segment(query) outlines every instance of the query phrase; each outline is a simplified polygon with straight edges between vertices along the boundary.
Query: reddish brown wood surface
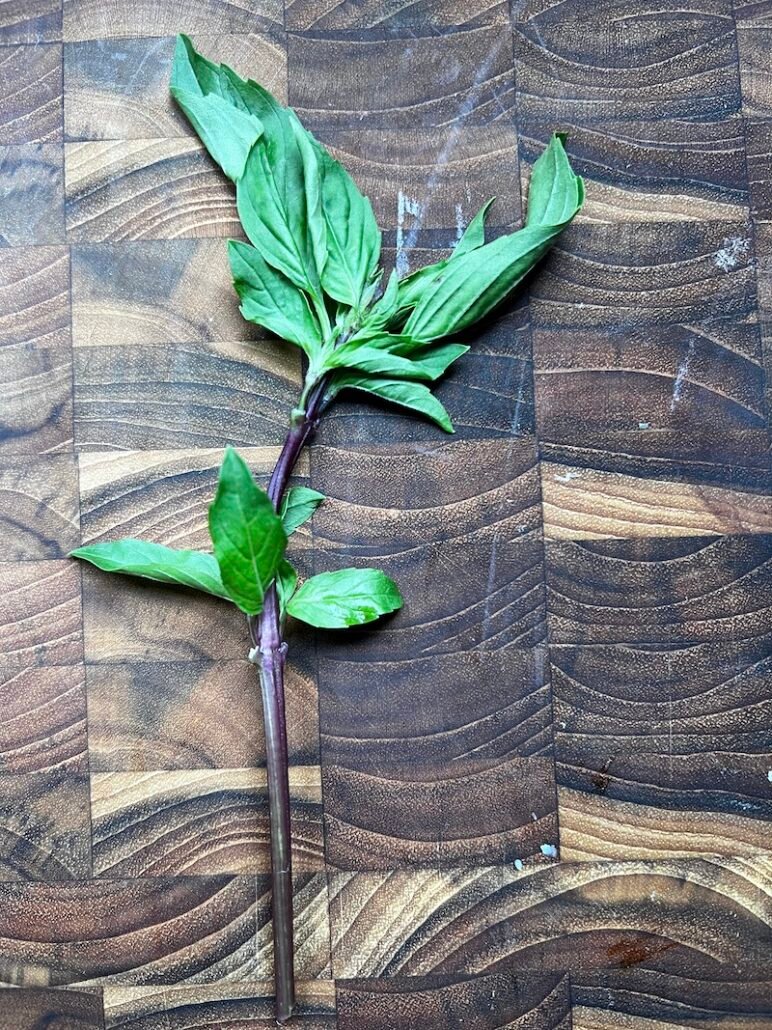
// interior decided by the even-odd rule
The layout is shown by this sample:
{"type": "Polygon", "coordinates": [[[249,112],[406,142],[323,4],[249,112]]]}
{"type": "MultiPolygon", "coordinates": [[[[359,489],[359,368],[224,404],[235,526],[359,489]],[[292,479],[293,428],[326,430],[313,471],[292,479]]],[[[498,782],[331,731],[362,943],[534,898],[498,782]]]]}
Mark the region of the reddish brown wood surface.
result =
{"type": "Polygon", "coordinates": [[[407,605],[386,626],[350,635],[292,633],[288,685],[301,1027],[311,1030],[643,1030],[703,1027],[761,1030],[772,1028],[771,837],[772,513],[768,429],[772,341],[772,5],[761,0],[511,0],[242,0],[2,0],[0,25],[0,1030],[228,1030],[273,1026],[264,737],[245,624],[215,599],[109,577],[65,559],[76,543],[133,534],[180,547],[205,543],[205,513],[224,446],[235,443],[261,477],[271,469],[301,377],[297,356],[242,320],[229,280],[224,238],[239,232],[232,193],[167,97],[175,32],[287,99],[371,195],[390,262],[412,269],[446,251],[489,195],[493,233],[519,225],[531,166],[554,129],[567,130],[570,157],[587,180],[587,207],[510,308],[468,336],[473,348],[439,388],[459,430],[453,438],[391,410],[342,403],[327,421],[297,476],[330,498],[293,542],[303,572],[378,562],[400,581],[407,605]]]}

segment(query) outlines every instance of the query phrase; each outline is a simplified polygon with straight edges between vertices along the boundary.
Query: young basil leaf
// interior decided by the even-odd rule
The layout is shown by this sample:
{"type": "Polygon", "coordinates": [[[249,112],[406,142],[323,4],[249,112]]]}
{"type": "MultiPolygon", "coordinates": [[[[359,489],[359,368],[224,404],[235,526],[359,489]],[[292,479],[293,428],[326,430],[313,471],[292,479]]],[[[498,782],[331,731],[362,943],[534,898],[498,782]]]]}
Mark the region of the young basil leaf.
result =
{"type": "Polygon", "coordinates": [[[290,112],[290,123],[300,155],[303,167],[303,179],[309,239],[318,275],[322,276],[327,263],[328,251],[327,239],[328,235],[326,221],[322,211],[322,173],[320,148],[315,143],[292,112],[290,112]]]}
{"type": "Polygon", "coordinates": [[[322,287],[331,298],[356,310],[362,308],[366,287],[377,271],[380,257],[381,237],[369,200],[361,194],[348,171],[314,140],[317,148],[322,175],[322,190],[323,212],[327,228],[327,259],[321,277],[322,287]]]}
{"type": "Polygon", "coordinates": [[[582,179],[573,172],[565,150],[563,135],[555,134],[546,149],[534,164],[529,185],[526,225],[561,225],[570,221],[581,207],[584,199],[584,187],[582,179]]]}
{"type": "Polygon", "coordinates": [[[365,624],[400,608],[403,602],[397,585],[380,570],[349,568],[333,572],[323,573],[312,577],[304,582],[291,598],[287,606],[287,613],[315,627],[331,629],[345,628],[365,624]]]}
{"type": "Polygon", "coordinates": [[[71,556],[84,560],[105,571],[135,576],[163,583],[186,586],[231,600],[221,578],[219,567],[214,555],[198,551],[173,549],[156,543],[129,538],[115,541],[95,543],[83,546],[71,552],[71,556]]]}
{"type": "Polygon", "coordinates": [[[262,609],[265,591],[273,580],[287,544],[287,536],[268,496],[255,482],[247,465],[234,449],[228,447],[222,464],[215,499],[209,510],[209,530],[224,586],[230,598],[241,610],[250,615],[258,614],[262,609]]]}
{"type": "Polygon", "coordinates": [[[435,380],[444,374],[453,362],[470,350],[470,346],[458,344],[445,344],[445,345],[430,347],[410,354],[414,365],[422,370],[430,380],[435,380]]]}
{"type": "Polygon", "coordinates": [[[288,560],[282,558],[277,569],[275,582],[279,603],[281,617],[285,617],[287,606],[296,589],[298,580],[298,573],[288,560]]]}
{"type": "Polygon", "coordinates": [[[489,210],[496,198],[495,197],[488,200],[474,217],[457,243],[449,260],[459,257],[485,244],[485,222],[489,210]]]}
{"type": "Polygon", "coordinates": [[[170,88],[172,94],[201,139],[209,153],[228,177],[235,181],[243,174],[247,157],[253,145],[262,133],[263,127],[258,117],[243,106],[234,104],[220,69],[197,54],[187,37],[179,35],[176,46],[170,88]]]}
{"type": "Polygon", "coordinates": [[[303,487],[291,487],[285,495],[280,510],[280,516],[286,533],[288,537],[312,516],[317,507],[325,500],[325,495],[309,488],[303,487]]]}
{"type": "Polygon", "coordinates": [[[429,380],[433,377],[426,369],[409,359],[378,348],[373,348],[361,343],[350,341],[332,352],[328,358],[325,367],[329,369],[348,368],[375,374],[381,374],[392,377],[411,379],[429,380]]]}
{"type": "Polygon", "coordinates": [[[449,434],[454,432],[451,420],[446,410],[426,386],[420,383],[369,376],[360,376],[353,372],[343,372],[337,374],[330,389],[330,397],[345,388],[354,389],[368,393],[402,407],[417,411],[429,418],[449,434]]]}
{"type": "Polygon", "coordinates": [[[236,290],[242,302],[240,310],[245,319],[261,325],[284,339],[301,347],[310,358],[319,353],[322,346],[322,333],[318,322],[310,309],[307,298],[288,278],[265,262],[257,249],[239,241],[230,240],[228,244],[228,253],[236,290]]]}

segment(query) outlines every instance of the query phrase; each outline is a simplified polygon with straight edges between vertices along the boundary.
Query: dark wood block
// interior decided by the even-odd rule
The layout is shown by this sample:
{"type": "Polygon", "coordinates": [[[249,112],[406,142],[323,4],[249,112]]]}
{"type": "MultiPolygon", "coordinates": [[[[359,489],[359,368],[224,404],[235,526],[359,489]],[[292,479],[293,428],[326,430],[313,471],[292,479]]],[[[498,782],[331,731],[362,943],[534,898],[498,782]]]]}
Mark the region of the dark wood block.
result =
{"type": "Polygon", "coordinates": [[[91,872],[91,828],[89,812],[89,783],[87,775],[63,771],[0,775],[0,880],[34,880],[57,881],[88,877],[91,872]]]}
{"type": "Polygon", "coordinates": [[[508,5],[498,0],[453,0],[420,0],[416,2],[401,0],[369,0],[363,3],[352,4],[339,0],[331,4],[313,0],[287,0],[285,7],[286,26],[289,31],[314,33],[333,32],[360,33],[367,30],[400,34],[412,30],[419,32],[430,29],[440,33],[476,28],[494,24],[509,27],[508,5]]]}
{"type": "Polygon", "coordinates": [[[92,242],[195,237],[244,237],[236,210],[234,188],[214,164],[199,142],[183,138],[71,143],[65,146],[66,201],[65,208],[68,240],[75,242],[92,242]]]}
{"type": "MultiPolygon", "coordinates": [[[[504,230],[511,231],[520,222],[521,214],[518,180],[517,136],[514,127],[505,120],[486,126],[450,124],[431,128],[412,127],[400,130],[373,129],[368,121],[350,128],[323,128],[315,134],[351,174],[362,192],[369,198],[386,243],[397,246],[396,266],[401,276],[413,268],[410,252],[416,249],[452,246],[481,207],[492,197],[497,198],[485,222],[491,238],[504,230]]],[[[382,261],[388,272],[392,266],[393,257],[388,253],[382,261]]],[[[427,259],[435,262],[440,255],[434,254],[427,259]]]]}
{"type": "Polygon", "coordinates": [[[3,48],[0,64],[0,143],[4,144],[56,142],[62,139],[62,54],[60,45],[35,45],[3,48]]]}
{"type": "Polygon", "coordinates": [[[730,0],[704,0],[680,10],[665,0],[639,4],[616,0],[599,5],[591,0],[572,0],[559,4],[528,0],[514,9],[519,138],[524,165],[531,166],[554,130],[568,131],[568,149],[576,170],[587,178],[589,189],[583,217],[603,221],[726,219],[742,217],[748,201],[736,42],[730,0]]]}
{"type": "Polygon", "coordinates": [[[543,848],[556,853],[558,833],[553,762],[547,758],[529,758],[483,763],[473,757],[421,772],[393,763],[379,775],[353,770],[324,761],[323,776],[326,851],[328,864],[335,869],[391,869],[409,866],[482,866],[543,858],[543,848]]]}
{"type": "Polygon", "coordinates": [[[771,815],[767,774],[772,759],[767,732],[772,711],[766,688],[772,665],[757,644],[706,644],[677,650],[651,649],[615,645],[588,647],[555,646],[551,649],[558,769],[561,853],[566,859],[671,857],[680,854],[752,854],[768,850],[768,822],[771,815]]]}
{"type": "Polygon", "coordinates": [[[204,447],[281,445],[286,436],[289,414],[300,392],[299,352],[296,348],[236,343],[203,348],[194,344],[170,344],[166,346],[104,346],[76,348],[74,359],[74,413],[76,446],[80,451],[204,447]]]}
{"type": "Polygon", "coordinates": [[[36,43],[62,40],[62,0],[4,0],[0,7],[0,40],[3,45],[13,43],[36,43]]]}
{"type": "MultiPolygon", "coordinates": [[[[90,345],[131,346],[152,344],[229,342],[243,340],[265,340],[265,330],[245,321],[239,313],[239,301],[233,287],[224,240],[183,240],[81,245],[72,248],[73,304],[73,341],[76,348],[90,345]]],[[[266,342],[259,349],[273,356],[286,353],[290,345],[266,342]]]]}
{"type": "Polygon", "coordinates": [[[640,1027],[654,1025],[690,1028],[720,1027],[741,1030],[767,1030],[772,1012],[769,999],[772,992],[772,982],[751,975],[741,980],[719,978],[696,982],[688,978],[631,968],[627,970],[579,973],[571,977],[571,994],[573,1002],[573,1030],[616,1030],[620,1027],[640,1027]]]}
{"type": "Polygon", "coordinates": [[[71,450],[73,437],[72,396],[72,360],[70,351],[62,346],[38,347],[28,345],[6,350],[3,354],[0,388],[3,398],[3,415],[0,424],[0,452],[5,460],[9,455],[24,454],[48,454],[71,450]]]}
{"type": "Polygon", "coordinates": [[[537,423],[540,437],[549,443],[586,446],[629,454],[667,458],[683,454],[704,463],[751,465],[763,459],[767,452],[764,384],[759,327],[755,320],[713,319],[704,325],[654,326],[632,330],[603,328],[572,331],[567,326],[533,332],[537,423]]]}
{"type": "Polygon", "coordinates": [[[386,980],[344,980],[337,983],[339,1030],[379,1030],[388,1026],[390,1030],[413,1030],[417,1027],[430,1027],[434,1030],[502,1030],[502,1028],[529,1027],[540,1030],[571,1030],[571,1006],[568,978],[553,974],[518,977],[503,972],[461,980],[448,977],[397,977],[386,980]]]}
{"type": "Polygon", "coordinates": [[[738,28],[752,27],[757,28],[765,28],[772,27],[772,6],[768,0],[738,0],[734,5],[734,13],[738,28]]]}
{"type": "MultiPolygon", "coordinates": [[[[496,25],[439,35],[426,25],[416,32],[358,34],[356,38],[316,37],[291,34],[288,38],[289,100],[309,130],[350,129],[366,124],[369,129],[407,130],[447,127],[454,122],[464,125],[486,125],[511,118],[514,102],[514,89],[511,36],[496,25]],[[331,66],[337,70],[333,79],[328,72],[331,66]]],[[[443,159],[451,157],[457,135],[451,132],[443,159]]]]}
{"type": "Polygon", "coordinates": [[[695,325],[707,332],[717,320],[740,322],[755,311],[755,283],[751,234],[747,221],[737,222],[679,222],[603,225],[575,225],[563,234],[531,284],[531,312],[534,328],[547,331],[613,329],[619,332],[651,332],[655,327],[695,325]]]}
{"type": "Polygon", "coordinates": [[[70,345],[70,302],[69,289],[70,269],[68,249],[64,247],[29,247],[4,250],[0,273],[0,347],[23,346],[32,343],[43,346],[54,345],[65,347],[70,345]]]}
{"type": "Polygon", "coordinates": [[[62,145],[54,143],[31,143],[0,146],[0,246],[10,247],[64,243],[64,187],[62,165],[62,145]]]}
{"type": "MultiPolygon", "coordinates": [[[[556,540],[575,539],[620,538],[701,536],[772,532],[772,510],[767,493],[768,469],[744,467],[730,462],[710,465],[689,459],[644,457],[566,444],[543,446],[542,493],[545,538],[556,540]]],[[[686,452],[689,441],[668,432],[667,437],[676,452],[686,452]]]]}
{"type": "MultiPolygon", "coordinates": [[[[129,537],[148,539],[171,546],[211,550],[211,544],[207,523],[207,512],[216,492],[217,480],[224,452],[218,448],[165,451],[87,452],[78,455],[82,536],[84,542],[129,537]]],[[[278,446],[240,448],[239,453],[249,465],[258,482],[265,488],[280,451],[278,446]]],[[[308,562],[311,542],[310,522],[292,534],[291,552],[293,561],[308,562]]],[[[305,451],[296,467],[293,483],[307,482],[309,470],[308,457],[305,451]]]]}
{"type": "Polygon", "coordinates": [[[121,664],[127,662],[182,662],[212,659],[245,659],[250,649],[246,618],[229,602],[196,591],[170,587],[131,577],[111,575],[83,565],[83,614],[86,661],[93,663],[121,664]]]}
{"type": "Polygon", "coordinates": [[[769,163],[772,156],[772,120],[753,120],[746,121],[747,157],[751,204],[751,212],[756,219],[765,220],[772,218],[772,174],[769,169],[769,163]]]}
{"type": "Polygon", "coordinates": [[[700,992],[702,979],[741,983],[770,978],[768,894],[769,886],[768,862],[763,856],[745,859],[673,859],[657,862],[596,862],[551,864],[518,872],[502,867],[485,870],[423,870],[332,874],[330,888],[334,975],[338,978],[492,973],[561,972],[570,969],[572,973],[635,968],[655,976],[692,978],[694,991],[700,992]]]}
{"type": "MultiPolygon", "coordinates": [[[[91,769],[95,772],[260,767],[265,765],[265,742],[259,683],[253,664],[244,661],[194,663],[163,660],[155,664],[131,662],[124,665],[89,665],[87,670],[90,714],[89,739],[91,769]]],[[[313,765],[319,762],[317,698],[312,656],[299,642],[291,647],[285,685],[290,762],[294,765],[313,765]]],[[[169,657],[158,647],[162,659],[169,657]]]]}
{"type": "Polygon", "coordinates": [[[60,1030],[104,1030],[102,1000],[101,994],[97,992],[71,991],[31,987],[23,990],[5,989],[0,994],[0,1030],[38,1030],[42,1027],[51,1027],[60,1030]]]}
{"type": "Polygon", "coordinates": [[[42,666],[75,665],[82,661],[80,572],[74,560],[50,560],[0,563],[0,670],[3,674],[42,666]]]}
{"type": "MultiPolygon", "coordinates": [[[[331,979],[330,926],[328,912],[328,893],[326,876],[321,873],[293,875],[295,974],[299,980],[331,979]]],[[[273,975],[273,935],[271,919],[271,898],[270,875],[257,876],[257,959],[251,971],[250,980],[270,980],[273,975]]]]}
{"type": "Polygon", "coordinates": [[[547,591],[551,642],[558,644],[603,644],[616,643],[648,647],[674,647],[704,643],[744,641],[762,648],[770,633],[770,602],[772,598],[772,538],[759,534],[753,536],[592,541],[547,544],[547,591]]]}
{"type": "Polygon", "coordinates": [[[178,877],[166,879],[96,880],[55,883],[0,883],[0,928],[2,980],[9,985],[34,986],[43,976],[51,986],[85,983],[151,984],[180,982],[205,983],[251,978],[255,959],[255,883],[252,877],[178,877]]]}
{"type": "Polygon", "coordinates": [[[85,768],[87,756],[86,713],[86,695],[84,669],[79,665],[31,668],[4,676],[0,685],[0,707],[4,713],[0,729],[0,773],[31,773],[65,769],[77,771],[85,768]]]}
{"type": "Polygon", "coordinates": [[[4,559],[11,560],[40,559],[62,557],[79,544],[79,511],[77,471],[73,457],[65,455],[50,457],[36,456],[7,457],[0,466],[0,530],[4,545],[4,559]]]}
{"type": "MultiPolygon", "coordinates": [[[[105,1030],[205,1030],[214,1026],[227,1030],[247,1026],[252,1030],[272,1030],[275,1026],[273,985],[269,982],[223,984],[214,985],[146,988],[105,988],[105,1030]]],[[[337,1026],[335,1011],[335,989],[331,980],[296,984],[297,1005],[292,1020],[306,1030],[334,1030],[337,1026]]]]}
{"type": "Polygon", "coordinates": [[[319,667],[320,713],[324,762],[364,773],[387,776],[391,768],[397,766],[415,770],[451,768],[456,761],[471,765],[472,756],[483,764],[537,756],[550,757],[553,748],[549,681],[544,649],[509,650],[502,654],[473,651],[464,654],[367,663],[347,659],[342,649],[337,660],[322,660],[319,667]]]}
{"type": "MultiPolygon", "coordinates": [[[[267,787],[265,771],[250,769],[184,771],[127,772],[94,774],[91,779],[94,873],[101,876],[170,876],[177,875],[270,873],[271,866],[267,787]]],[[[295,873],[324,870],[324,851],[320,776],[318,766],[290,770],[292,817],[292,862],[295,873]]]]}
{"type": "Polygon", "coordinates": [[[772,40],[772,25],[764,26],[753,26],[740,22],[736,27],[738,46],[743,112],[748,119],[766,118],[772,116],[772,88],[769,81],[766,59],[772,40]]]}
{"type": "Polygon", "coordinates": [[[127,5],[119,1],[104,3],[99,0],[64,0],[63,25],[64,40],[68,42],[106,38],[135,37],[163,37],[178,33],[248,33],[282,24],[282,7],[278,0],[247,0],[236,6],[224,0],[173,0],[159,5],[149,4],[127,5]]]}
{"type": "Polygon", "coordinates": [[[543,640],[542,544],[539,531],[538,475],[533,441],[512,439],[419,445],[378,445],[331,448],[318,446],[313,453],[312,484],[329,497],[314,516],[315,572],[350,566],[380,566],[398,582],[406,602],[402,610],[379,626],[320,635],[321,653],[336,659],[343,653],[352,660],[403,660],[418,655],[457,654],[473,648],[491,652],[526,646],[543,640]]]}
{"type": "MultiPolygon", "coordinates": [[[[169,79],[175,44],[174,36],[167,37],[84,41],[64,46],[64,73],[66,86],[65,129],[67,140],[170,138],[195,134],[169,94],[169,79]]],[[[243,77],[256,79],[284,103],[287,97],[286,51],[282,32],[265,31],[237,35],[217,32],[192,34],[193,45],[210,60],[227,63],[243,77]]]]}

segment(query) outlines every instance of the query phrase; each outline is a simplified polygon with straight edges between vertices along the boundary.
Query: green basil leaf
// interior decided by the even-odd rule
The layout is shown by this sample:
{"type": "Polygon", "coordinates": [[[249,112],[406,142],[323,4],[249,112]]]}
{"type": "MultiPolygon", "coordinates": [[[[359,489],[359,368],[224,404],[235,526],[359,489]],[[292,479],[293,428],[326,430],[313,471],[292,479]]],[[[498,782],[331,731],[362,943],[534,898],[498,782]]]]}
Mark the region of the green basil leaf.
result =
{"type": "Polygon", "coordinates": [[[288,537],[312,516],[317,507],[325,500],[325,495],[309,488],[303,487],[291,487],[285,495],[280,510],[280,516],[286,533],[288,537]]]}
{"type": "Polygon", "coordinates": [[[566,154],[563,135],[555,134],[546,149],[534,164],[529,185],[526,225],[562,225],[570,221],[581,207],[584,199],[584,187],[582,179],[573,172],[566,154]]]}
{"type": "Polygon", "coordinates": [[[448,433],[454,432],[451,420],[446,410],[428,388],[422,384],[405,380],[395,380],[371,376],[359,376],[353,372],[342,372],[337,375],[331,387],[330,397],[345,388],[354,389],[368,393],[402,407],[417,411],[433,421],[448,433]]]}
{"type": "Polygon", "coordinates": [[[485,222],[489,210],[496,198],[490,198],[474,217],[457,243],[449,260],[460,257],[464,254],[481,246],[485,243],[485,222]]]}
{"type": "Polygon", "coordinates": [[[198,55],[187,37],[179,35],[176,46],[170,88],[172,94],[201,139],[209,153],[230,179],[237,180],[243,173],[248,154],[263,130],[262,122],[242,104],[234,104],[222,70],[198,55]]]}
{"type": "Polygon", "coordinates": [[[261,612],[266,589],[273,580],[287,544],[287,536],[268,496],[255,482],[247,465],[234,449],[228,447],[222,464],[215,499],[209,510],[209,530],[223,583],[230,598],[241,610],[250,615],[261,612]]]}
{"type": "Polygon", "coordinates": [[[352,367],[371,372],[381,372],[393,375],[398,378],[412,378],[420,380],[434,380],[440,377],[452,363],[468,351],[470,346],[458,344],[445,344],[437,346],[428,346],[407,336],[387,334],[383,333],[366,340],[366,343],[359,343],[359,336],[354,336],[346,345],[354,355],[365,355],[365,360],[358,364],[355,360],[342,359],[340,367],[352,367]],[[370,358],[372,350],[379,350],[391,355],[390,362],[393,358],[408,359],[407,364],[395,364],[393,368],[379,367],[370,358]]]}
{"type": "Polygon", "coordinates": [[[321,278],[323,288],[330,297],[357,310],[362,308],[366,288],[377,272],[381,247],[381,235],[377,225],[370,201],[362,195],[348,172],[321,145],[314,141],[318,150],[322,176],[322,190],[323,212],[327,228],[327,259],[321,278]]]}
{"type": "Polygon", "coordinates": [[[311,310],[306,296],[285,276],[267,263],[256,248],[242,242],[231,240],[228,244],[228,253],[236,290],[242,302],[240,310],[245,319],[261,325],[282,338],[301,347],[310,358],[320,351],[322,344],[322,333],[318,322],[311,310]]]}
{"type": "Polygon", "coordinates": [[[414,352],[410,355],[414,365],[418,367],[427,375],[430,380],[435,380],[444,374],[450,365],[470,349],[468,345],[454,344],[446,344],[429,348],[425,348],[418,352],[414,352]]]}
{"type": "Polygon", "coordinates": [[[296,589],[298,580],[298,573],[288,560],[282,558],[277,569],[275,582],[279,603],[281,617],[285,617],[288,602],[293,595],[296,589]]]}
{"type": "Polygon", "coordinates": [[[345,628],[365,624],[400,608],[403,602],[397,585],[380,570],[348,568],[334,572],[323,573],[312,577],[304,582],[291,598],[287,606],[287,613],[315,627],[331,629],[345,628]]]}
{"type": "Polygon", "coordinates": [[[372,374],[381,374],[392,377],[411,379],[431,380],[433,376],[426,369],[409,359],[382,349],[370,347],[365,344],[350,341],[332,352],[326,360],[325,367],[329,369],[344,368],[354,369],[372,374]]]}
{"type": "Polygon", "coordinates": [[[316,266],[317,273],[321,276],[327,264],[328,247],[327,242],[328,234],[326,221],[322,211],[322,173],[320,148],[305,130],[297,118],[292,115],[290,122],[303,166],[303,182],[305,194],[306,216],[310,243],[316,266]]]}
{"type": "Polygon", "coordinates": [[[405,324],[404,333],[416,339],[428,342],[462,330],[480,319],[500,303],[525,276],[545,253],[564,226],[533,226],[499,238],[449,263],[439,283],[423,295],[405,324]]]}
{"type": "Polygon", "coordinates": [[[163,583],[186,586],[231,600],[221,578],[219,567],[214,555],[198,551],[173,549],[159,544],[141,540],[126,538],[117,541],[97,543],[83,546],[71,552],[71,556],[84,560],[105,571],[135,576],[163,583]]]}

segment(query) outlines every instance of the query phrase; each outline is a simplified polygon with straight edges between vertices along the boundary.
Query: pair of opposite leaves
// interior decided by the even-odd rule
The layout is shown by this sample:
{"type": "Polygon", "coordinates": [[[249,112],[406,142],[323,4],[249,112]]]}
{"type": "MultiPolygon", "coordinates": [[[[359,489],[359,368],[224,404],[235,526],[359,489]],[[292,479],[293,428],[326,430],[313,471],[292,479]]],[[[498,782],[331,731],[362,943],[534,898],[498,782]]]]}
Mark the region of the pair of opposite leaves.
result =
{"type": "MultiPolygon", "coordinates": [[[[425,383],[437,380],[468,346],[437,342],[483,318],[521,281],[579,210],[584,198],[583,182],[570,168],[561,137],[555,135],[533,168],[525,228],[485,244],[485,219],[492,200],[477,214],[449,257],[398,280],[394,270],[381,291],[381,238],[370,204],[341,165],[303,127],[292,110],[283,107],[261,86],[199,56],[186,36],[179,37],[170,89],[216,162],[235,183],[239,217],[250,243],[229,241],[229,257],[243,316],[303,349],[308,359],[304,396],[323,382],[325,406],[343,388],[360,390],[421,413],[452,433],[450,416],[425,383]]],[[[251,616],[260,612],[266,590],[275,580],[283,612],[319,627],[337,628],[366,623],[401,606],[396,584],[378,570],[348,569],[312,577],[298,588],[296,572],[284,557],[288,535],[311,515],[324,496],[300,487],[290,490],[278,515],[235,451],[227,450],[208,524],[215,554],[177,550],[130,539],[84,547],[72,553],[104,569],[193,587],[229,599],[251,616]]]]}

